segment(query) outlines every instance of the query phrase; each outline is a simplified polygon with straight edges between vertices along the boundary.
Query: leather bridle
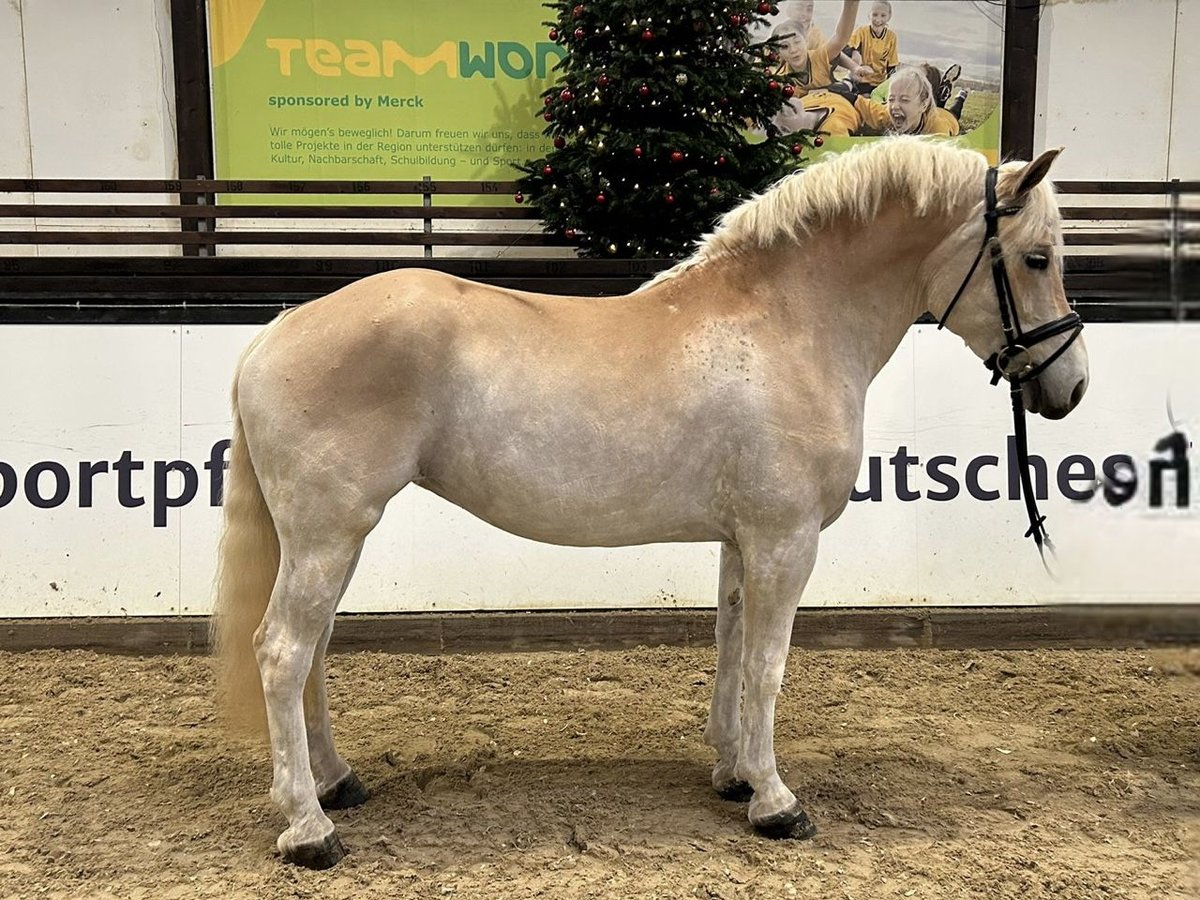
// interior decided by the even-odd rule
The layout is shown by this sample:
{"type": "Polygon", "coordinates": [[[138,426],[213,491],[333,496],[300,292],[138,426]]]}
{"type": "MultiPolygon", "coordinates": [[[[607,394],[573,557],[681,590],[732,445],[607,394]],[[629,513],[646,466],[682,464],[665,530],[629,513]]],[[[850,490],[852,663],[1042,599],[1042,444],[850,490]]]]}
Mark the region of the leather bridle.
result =
{"type": "Polygon", "coordinates": [[[1004,335],[1004,345],[985,360],[985,365],[992,373],[991,383],[995,385],[1003,378],[1009,381],[1014,417],[1014,432],[1021,484],[1030,526],[1025,536],[1032,537],[1044,561],[1043,543],[1052,547],[1044,525],[1045,518],[1038,513],[1030,471],[1022,385],[1036,378],[1066,351],[1084,328],[1079,314],[1073,311],[1060,318],[1027,331],[1022,328],[1008,275],[998,234],[998,219],[1021,212],[1023,205],[999,206],[996,194],[998,168],[988,167],[985,182],[986,209],[984,213],[985,231],[983,242],[967,274],[941,318],[937,328],[942,329],[976,272],[985,252],[990,252],[991,267],[1004,335]],[[1030,349],[1040,343],[1069,331],[1069,337],[1052,353],[1036,365],[1032,364],[1030,349]]]}

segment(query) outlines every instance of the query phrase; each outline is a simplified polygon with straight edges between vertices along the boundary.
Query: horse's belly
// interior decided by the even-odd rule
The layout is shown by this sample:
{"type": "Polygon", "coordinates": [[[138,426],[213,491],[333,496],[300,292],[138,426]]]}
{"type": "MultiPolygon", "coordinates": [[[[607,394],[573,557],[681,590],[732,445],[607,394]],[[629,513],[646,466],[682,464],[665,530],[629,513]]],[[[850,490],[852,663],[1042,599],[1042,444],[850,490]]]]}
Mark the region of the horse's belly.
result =
{"type": "Polygon", "coordinates": [[[648,476],[615,469],[604,471],[569,471],[536,465],[532,458],[527,466],[496,466],[484,471],[474,468],[458,471],[452,466],[434,467],[434,473],[417,479],[416,483],[501,529],[532,540],[570,546],[625,546],[666,541],[701,541],[725,539],[712,496],[711,482],[698,478],[688,484],[675,473],[648,476]]]}

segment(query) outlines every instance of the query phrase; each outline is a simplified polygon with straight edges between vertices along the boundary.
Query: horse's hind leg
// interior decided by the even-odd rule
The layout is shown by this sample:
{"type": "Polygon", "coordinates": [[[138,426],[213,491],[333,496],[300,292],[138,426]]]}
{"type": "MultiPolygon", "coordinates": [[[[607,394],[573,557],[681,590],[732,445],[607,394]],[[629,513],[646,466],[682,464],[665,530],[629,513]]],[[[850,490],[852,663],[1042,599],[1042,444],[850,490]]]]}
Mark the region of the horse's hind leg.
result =
{"type": "Polygon", "coordinates": [[[254,638],[263,685],[275,772],[270,796],[288,819],[289,825],[276,842],[285,860],[312,868],[329,868],[345,854],[332,823],[321,809],[310,757],[303,696],[304,686],[317,659],[318,648],[327,637],[341,592],[365,532],[340,536],[338,527],[326,528],[312,521],[305,530],[307,537],[296,537],[281,530],[281,558],[279,574],[265,617],[254,638]]]}
{"type": "Polygon", "coordinates": [[[723,799],[738,801],[749,800],[753,792],[749,784],[734,777],[741,744],[740,720],[742,689],[743,605],[743,565],[740,551],[735,544],[727,542],[722,546],[716,627],[717,661],[715,680],[709,716],[704,735],[705,742],[717,750],[718,760],[712,775],[712,786],[723,799]]]}
{"type": "MultiPolygon", "coordinates": [[[[325,809],[348,809],[365,803],[369,798],[369,792],[334,747],[328,703],[324,658],[333,629],[332,618],[319,641],[304,691],[304,711],[311,768],[321,806],[325,809]]],[[[360,544],[344,580],[339,596],[339,602],[348,587],[362,549],[360,544]]]]}

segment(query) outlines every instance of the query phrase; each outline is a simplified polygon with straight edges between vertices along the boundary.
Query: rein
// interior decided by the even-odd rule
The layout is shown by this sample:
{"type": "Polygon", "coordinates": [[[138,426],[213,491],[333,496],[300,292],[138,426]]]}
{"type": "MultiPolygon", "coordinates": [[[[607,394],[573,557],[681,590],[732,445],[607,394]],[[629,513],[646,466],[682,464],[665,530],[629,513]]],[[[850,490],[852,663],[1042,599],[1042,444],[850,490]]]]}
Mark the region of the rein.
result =
{"type": "Polygon", "coordinates": [[[999,218],[1019,213],[1024,207],[1019,205],[999,206],[996,195],[997,169],[991,166],[986,173],[985,235],[981,246],[967,274],[938,323],[938,330],[942,329],[974,275],[986,251],[990,253],[991,269],[998,302],[1005,343],[983,363],[992,372],[991,385],[996,385],[1003,377],[1009,381],[1014,421],[1014,433],[1021,486],[1029,522],[1025,537],[1032,537],[1045,565],[1045,547],[1054,548],[1044,525],[1045,516],[1039,514],[1031,478],[1022,384],[1036,378],[1066,351],[1084,328],[1079,313],[1073,311],[1062,317],[1026,332],[1021,326],[998,235],[999,218]],[[1030,349],[1039,343],[1069,331],[1069,336],[1062,345],[1036,366],[1031,363],[1030,349]]]}

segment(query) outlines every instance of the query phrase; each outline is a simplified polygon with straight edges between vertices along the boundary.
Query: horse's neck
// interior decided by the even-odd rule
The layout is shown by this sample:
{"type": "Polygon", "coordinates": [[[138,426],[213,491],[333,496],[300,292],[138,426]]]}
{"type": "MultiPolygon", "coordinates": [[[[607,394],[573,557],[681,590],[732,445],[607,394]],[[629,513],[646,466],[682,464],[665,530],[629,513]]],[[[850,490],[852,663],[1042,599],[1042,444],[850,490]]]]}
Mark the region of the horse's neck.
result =
{"type": "Polygon", "coordinates": [[[742,265],[758,279],[763,302],[776,304],[791,327],[810,334],[814,345],[831,348],[833,364],[857,372],[868,383],[891,357],[916,318],[923,312],[921,267],[941,236],[913,227],[910,219],[905,227],[837,230],[816,234],[795,245],[784,244],[748,254],[742,265]]]}

